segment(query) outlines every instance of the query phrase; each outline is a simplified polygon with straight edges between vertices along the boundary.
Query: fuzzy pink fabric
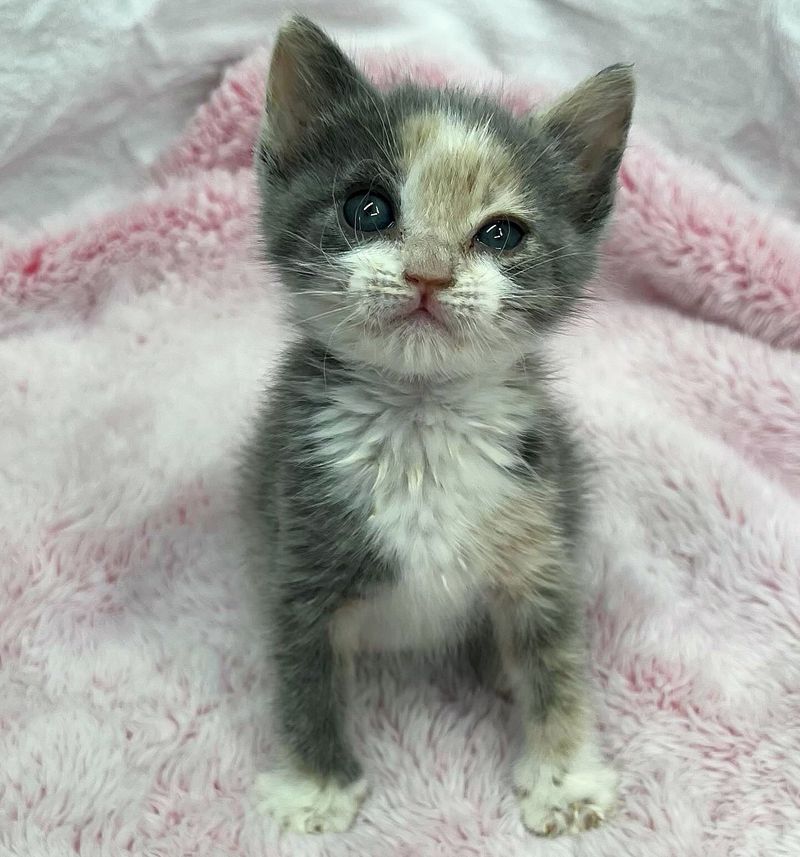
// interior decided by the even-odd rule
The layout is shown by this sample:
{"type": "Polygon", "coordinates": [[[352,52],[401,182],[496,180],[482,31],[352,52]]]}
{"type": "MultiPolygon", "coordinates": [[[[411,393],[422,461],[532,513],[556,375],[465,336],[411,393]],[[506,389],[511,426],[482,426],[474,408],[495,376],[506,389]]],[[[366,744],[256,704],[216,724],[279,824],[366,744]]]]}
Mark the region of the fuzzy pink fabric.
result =
{"type": "MultiPolygon", "coordinates": [[[[232,467],[265,374],[284,340],[275,281],[254,258],[249,150],[259,117],[265,56],[261,53],[235,68],[156,171],[158,185],[126,209],[88,224],[0,243],[0,583],[0,850],[21,857],[80,855],[355,855],[359,857],[560,855],[658,857],[798,857],[800,838],[800,359],[800,227],[762,211],[738,192],[636,135],[623,165],[617,222],[607,241],[594,316],[553,341],[565,367],[560,384],[599,463],[601,495],[587,558],[596,699],[605,749],[622,775],[621,812],[608,826],[575,839],[541,842],[523,831],[509,786],[509,709],[451,665],[365,667],[353,711],[355,741],[374,788],[351,833],[319,838],[284,835],[249,808],[255,770],[268,764],[271,739],[265,703],[269,678],[242,582],[232,509],[232,467]]],[[[442,73],[423,67],[416,73],[438,81],[442,73]]]]}

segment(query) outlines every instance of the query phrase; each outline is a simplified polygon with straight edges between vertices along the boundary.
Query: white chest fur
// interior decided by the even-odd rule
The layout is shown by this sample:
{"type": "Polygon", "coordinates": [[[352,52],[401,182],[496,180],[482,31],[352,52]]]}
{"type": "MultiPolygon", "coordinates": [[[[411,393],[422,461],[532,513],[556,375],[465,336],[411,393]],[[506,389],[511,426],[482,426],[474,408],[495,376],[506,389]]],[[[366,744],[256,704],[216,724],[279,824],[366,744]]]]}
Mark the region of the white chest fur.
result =
{"type": "Polygon", "coordinates": [[[317,435],[336,475],[337,490],[364,510],[375,546],[399,572],[398,583],[342,614],[335,630],[342,646],[374,649],[395,649],[433,644],[453,634],[468,616],[486,580],[475,550],[483,520],[516,490],[508,469],[515,461],[514,440],[531,417],[535,406],[530,391],[498,379],[473,379],[426,387],[377,385],[372,378],[340,389],[333,403],[320,414],[317,435]]]}

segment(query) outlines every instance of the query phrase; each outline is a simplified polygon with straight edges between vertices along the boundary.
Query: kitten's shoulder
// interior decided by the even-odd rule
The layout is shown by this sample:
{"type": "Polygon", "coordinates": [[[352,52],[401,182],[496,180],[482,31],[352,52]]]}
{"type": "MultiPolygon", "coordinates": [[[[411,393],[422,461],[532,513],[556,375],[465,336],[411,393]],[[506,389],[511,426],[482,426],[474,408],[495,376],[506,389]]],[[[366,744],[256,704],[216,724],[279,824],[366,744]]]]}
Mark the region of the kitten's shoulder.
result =
{"type": "Polygon", "coordinates": [[[518,453],[528,475],[537,480],[543,480],[555,487],[558,495],[557,514],[563,532],[571,544],[579,541],[587,504],[591,501],[592,464],[576,431],[573,416],[566,404],[554,391],[547,371],[543,369],[544,362],[540,360],[528,370],[534,405],[529,422],[519,437],[518,453]]]}
{"type": "MultiPolygon", "coordinates": [[[[298,460],[309,442],[308,427],[325,389],[322,367],[326,362],[326,356],[319,347],[306,340],[298,340],[290,345],[279,360],[265,386],[264,398],[252,427],[249,438],[243,449],[239,470],[244,498],[257,499],[256,506],[263,507],[269,493],[285,474],[287,465],[298,460]]],[[[332,360],[332,372],[338,368],[332,360]]]]}
{"type": "Polygon", "coordinates": [[[296,430],[308,424],[310,413],[329,399],[331,391],[342,383],[345,373],[340,361],[312,340],[300,339],[289,346],[278,362],[265,386],[264,404],[261,410],[260,421],[269,424],[271,431],[296,430]]]}

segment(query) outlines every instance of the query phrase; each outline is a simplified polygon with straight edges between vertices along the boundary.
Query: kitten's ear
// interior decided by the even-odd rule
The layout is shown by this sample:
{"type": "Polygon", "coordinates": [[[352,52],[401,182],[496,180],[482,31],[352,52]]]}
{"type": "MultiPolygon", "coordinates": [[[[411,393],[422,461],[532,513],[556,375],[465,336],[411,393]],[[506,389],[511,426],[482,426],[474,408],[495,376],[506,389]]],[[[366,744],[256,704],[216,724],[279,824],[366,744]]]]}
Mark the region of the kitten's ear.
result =
{"type": "Polygon", "coordinates": [[[334,42],[319,28],[305,17],[295,16],[286,22],[279,31],[272,56],[267,83],[265,136],[267,144],[278,155],[291,151],[300,143],[306,127],[330,105],[348,96],[369,88],[369,84],[334,42]]]}
{"type": "Polygon", "coordinates": [[[538,123],[559,153],[573,164],[572,216],[579,229],[588,231],[602,224],[611,209],[617,172],[625,146],[634,104],[635,86],[631,65],[615,65],[607,68],[581,84],[538,118],[538,123]]]}

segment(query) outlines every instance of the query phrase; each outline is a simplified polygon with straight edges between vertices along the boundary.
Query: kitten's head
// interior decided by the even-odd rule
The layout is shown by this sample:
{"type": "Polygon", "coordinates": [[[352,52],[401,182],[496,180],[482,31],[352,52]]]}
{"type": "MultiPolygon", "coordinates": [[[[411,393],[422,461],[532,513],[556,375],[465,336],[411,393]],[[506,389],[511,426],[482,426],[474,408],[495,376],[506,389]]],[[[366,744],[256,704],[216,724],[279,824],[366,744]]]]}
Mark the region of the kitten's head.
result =
{"type": "Polygon", "coordinates": [[[262,227],[269,259],[277,265],[290,292],[296,322],[333,354],[407,375],[431,376],[470,373],[493,361],[513,361],[529,350],[539,334],[569,313],[594,267],[597,236],[611,209],[614,187],[632,110],[634,89],[630,67],[614,66],[594,76],[544,113],[517,119],[493,100],[405,85],[382,95],[368,82],[330,39],[309,21],[295,17],[280,30],[271,62],[263,133],[255,155],[262,197],[262,227]]]}

